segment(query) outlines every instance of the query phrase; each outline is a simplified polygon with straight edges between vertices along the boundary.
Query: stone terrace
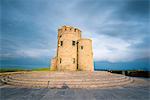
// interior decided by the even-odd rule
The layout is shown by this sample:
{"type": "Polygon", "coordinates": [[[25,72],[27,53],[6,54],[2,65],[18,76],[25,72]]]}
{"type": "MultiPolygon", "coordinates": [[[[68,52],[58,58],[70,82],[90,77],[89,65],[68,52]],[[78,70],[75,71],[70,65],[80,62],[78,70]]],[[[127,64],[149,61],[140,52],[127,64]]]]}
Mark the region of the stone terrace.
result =
{"type": "Polygon", "coordinates": [[[129,77],[119,74],[114,74],[107,72],[103,71],[93,72],[84,72],[80,71],[76,72],[40,72],[37,71],[33,72],[25,72],[10,74],[4,76],[6,77],[3,77],[2,82],[6,83],[10,85],[24,87],[34,87],[59,88],[65,87],[70,88],[98,88],[113,87],[117,86],[128,85],[133,82],[133,79],[129,77]]]}

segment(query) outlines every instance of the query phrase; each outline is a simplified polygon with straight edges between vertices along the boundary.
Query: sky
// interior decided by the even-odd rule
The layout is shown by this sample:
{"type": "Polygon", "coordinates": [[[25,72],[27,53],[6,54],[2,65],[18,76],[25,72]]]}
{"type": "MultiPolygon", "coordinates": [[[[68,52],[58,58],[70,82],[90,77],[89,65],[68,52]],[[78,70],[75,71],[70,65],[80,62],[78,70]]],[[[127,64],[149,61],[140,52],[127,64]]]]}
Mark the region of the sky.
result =
{"type": "Polygon", "coordinates": [[[56,55],[57,39],[57,29],[64,25],[67,25],[79,28],[82,32],[82,36],[87,38],[91,38],[93,43],[94,63],[96,69],[125,69],[150,70],[150,46],[149,23],[149,15],[150,17],[149,8],[150,4],[149,0],[69,0],[7,0],[1,0],[0,5],[1,5],[0,16],[1,20],[0,21],[1,25],[0,38],[1,47],[0,52],[0,57],[1,67],[3,66],[7,67],[12,66],[45,67],[50,65],[50,59],[56,55]]]}

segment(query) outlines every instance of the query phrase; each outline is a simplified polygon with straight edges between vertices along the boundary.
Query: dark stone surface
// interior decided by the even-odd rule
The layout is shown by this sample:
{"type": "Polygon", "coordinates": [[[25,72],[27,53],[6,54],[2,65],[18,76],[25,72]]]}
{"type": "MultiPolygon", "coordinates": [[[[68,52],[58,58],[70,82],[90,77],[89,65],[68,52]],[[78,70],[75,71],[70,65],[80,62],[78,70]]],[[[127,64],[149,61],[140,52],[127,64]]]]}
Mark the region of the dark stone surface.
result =
{"type": "Polygon", "coordinates": [[[114,88],[100,89],[74,89],[68,88],[65,84],[63,85],[64,87],[60,89],[54,88],[53,89],[47,88],[25,88],[13,87],[8,85],[4,85],[0,86],[0,100],[150,100],[150,93],[149,78],[135,78],[133,83],[131,85],[125,86],[119,86],[114,88]]]}
{"type": "Polygon", "coordinates": [[[31,88],[17,88],[6,86],[0,88],[0,100],[150,100],[150,93],[149,88],[150,87],[146,86],[124,87],[113,88],[105,89],[68,89],[70,88],[64,89],[57,89],[39,88],[35,89],[31,88]]]}

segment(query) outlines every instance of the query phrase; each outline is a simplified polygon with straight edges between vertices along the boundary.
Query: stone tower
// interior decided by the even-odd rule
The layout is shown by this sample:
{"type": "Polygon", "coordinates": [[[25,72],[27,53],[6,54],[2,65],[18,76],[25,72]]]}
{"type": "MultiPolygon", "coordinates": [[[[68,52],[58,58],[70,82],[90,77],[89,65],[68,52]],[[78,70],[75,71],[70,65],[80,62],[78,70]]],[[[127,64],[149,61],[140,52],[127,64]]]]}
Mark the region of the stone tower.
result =
{"type": "Polygon", "coordinates": [[[81,38],[83,39],[79,39],[78,42],[78,68],[79,70],[88,71],[94,71],[93,60],[92,44],[92,40],[91,39],[87,39],[81,38]]]}
{"type": "Polygon", "coordinates": [[[93,60],[92,44],[92,40],[88,39],[81,38],[81,31],[79,29],[69,26],[63,26],[59,29],[58,30],[58,36],[57,53],[56,57],[54,57],[51,61],[51,70],[64,71],[78,71],[76,70],[85,71],[94,71],[93,60]]]}

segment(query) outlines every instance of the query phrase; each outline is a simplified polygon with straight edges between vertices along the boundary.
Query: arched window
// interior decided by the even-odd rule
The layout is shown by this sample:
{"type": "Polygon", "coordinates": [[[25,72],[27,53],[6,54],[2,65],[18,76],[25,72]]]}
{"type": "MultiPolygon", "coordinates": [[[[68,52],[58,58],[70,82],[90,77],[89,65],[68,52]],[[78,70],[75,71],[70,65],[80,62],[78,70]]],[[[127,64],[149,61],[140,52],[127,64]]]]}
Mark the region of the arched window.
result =
{"type": "Polygon", "coordinates": [[[60,57],[60,62],[61,64],[62,60],[60,57]]]}
{"type": "Polygon", "coordinates": [[[61,46],[63,46],[63,41],[61,41],[61,46]]]}
{"type": "Polygon", "coordinates": [[[75,58],[73,58],[73,62],[75,65],[75,58]]]}
{"type": "Polygon", "coordinates": [[[72,40],[72,44],[74,47],[76,42],[74,40],[73,42],[72,40]]]}
{"type": "Polygon", "coordinates": [[[77,29],[73,30],[76,32],[77,29]]]}
{"type": "Polygon", "coordinates": [[[83,49],[83,46],[81,46],[81,49],[83,49]]]}

